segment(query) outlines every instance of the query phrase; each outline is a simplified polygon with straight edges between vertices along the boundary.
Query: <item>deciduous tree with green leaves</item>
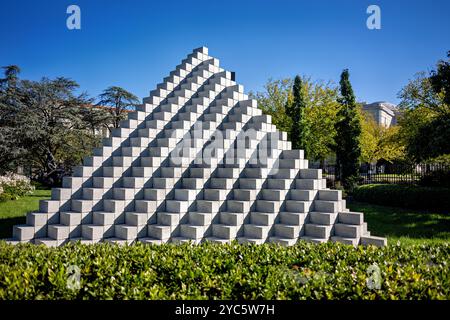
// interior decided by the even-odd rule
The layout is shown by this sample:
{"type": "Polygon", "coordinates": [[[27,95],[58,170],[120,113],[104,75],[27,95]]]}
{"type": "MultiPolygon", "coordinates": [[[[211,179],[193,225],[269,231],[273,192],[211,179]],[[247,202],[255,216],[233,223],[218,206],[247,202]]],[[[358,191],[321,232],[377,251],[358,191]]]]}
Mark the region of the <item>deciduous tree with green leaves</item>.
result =
{"type": "Polygon", "coordinates": [[[337,88],[330,83],[306,81],[303,81],[308,97],[307,101],[308,105],[306,112],[306,120],[308,124],[309,134],[306,139],[306,147],[308,158],[312,160],[319,160],[322,166],[326,159],[332,157],[334,148],[336,131],[335,128],[336,117],[341,105],[337,101],[337,88]]]}
{"type": "Polygon", "coordinates": [[[255,93],[251,92],[249,93],[249,97],[256,99],[258,102],[258,106],[263,112],[265,114],[272,116],[272,123],[281,131],[287,132],[289,137],[292,125],[292,120],[286,113],[286,106],[292,102],[292,90],[293,80],[290,78],[275,80],[269,79],[264,86],[264,91],[255,93]]]}
{"type": "MultiPolygon", "coordinates": [[[[448,51],[447,54],[448,61],[440,60],[437,64],[436,70],[431,71],[430,82],[435,93],[442,96],[442,100],[446,106],[450,108],[450,51],[448,51]]],[[[446,112],[450,111],[447,107],[445,110],[446,112]]]]}
{"type": "MultiPolygon", "coordinates": [[[[402,111],[402,114],[399,121],[400,129],[399,135],[406,146],[406,151],[409,159],[413,162],[418,162],[425,161],[429,159],[444,156],[450,153],[450,59],[447,62],[442,60],[437,63],[436,70],[431,71],[430,74],[423,72],[417,73],[413,79],[400,91],[399,95],[401,102],[399,106],[402,111]]],[[[450,52],[447,56],[450,58],[450,52]]]]}
{"type": "MultiPolygon", "coordinates": [[[[304,93],[306,105],[305,112],[305,120],[308,126],[309,133],[306,137],[305,142],[305,150],[309,159],[318,160],[322,162],[333,154],[334,146],[336,115],[340,107],[336,100],[337,94],[337,88],[330,83],[326,83],[319,81],[313,81],[307,77],[302,77],[302,92],[304,93]]],[[[264,113],[272,116],[272,122],[276,125],[278,129],[287,132],[290,140],[292,135],[292,118],[287,114],[288,110],[293,103],[293,79],[287,78],[288,79],[277,80],[269,79],[265,86],[264,92],[250,93],[250,96],[258,100],[258,106],[264,113]]]]}
{"type": "Polygon", "coordinates": [[[405,154],[404,146],[398,136],[399,126],[394,126],[386,127],[377,123],[371,115],[360,112],[361,126],[361,138],[360,142],[361,148],[361,162],[371,163],[375,163],[379,160],[383,159],[390,162],[393,162],[397,160],[404,160],[405,154]]]}

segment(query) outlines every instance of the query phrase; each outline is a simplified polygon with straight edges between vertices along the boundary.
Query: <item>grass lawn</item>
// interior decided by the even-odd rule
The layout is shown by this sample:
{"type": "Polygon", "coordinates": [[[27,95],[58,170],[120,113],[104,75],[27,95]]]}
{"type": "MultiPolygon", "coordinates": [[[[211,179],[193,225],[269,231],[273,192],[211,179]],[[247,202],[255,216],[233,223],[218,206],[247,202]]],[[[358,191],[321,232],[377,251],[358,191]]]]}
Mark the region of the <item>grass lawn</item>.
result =
{"type": "Polygon", "coordinates": [[[348,202],[347,205],[350,210],[364,213],[364,219],[368,224],[368,228],[372,235],[387,237],[390,244],[394,244],[398,241],[405,244],[439,243],[446,242],[450,242],[450,215],[441,213],[421,211],[385,206],[376,205],[360,202],[348,202]]]}
{"type": "Polygon", "coordinates": [[[17,200],[12,200],[4,202],[0,202],[0,239],[12,237],[12,229],[13,225],[25,223],[26,219],[26,213],[29,212],[38,210],[39,206],[39,200],[44,199],[50,199],[51,195],[51,190],[34,190],[32,194],[21,198],[17,200]]]}
{"type": "MultiPolygon", "coordinates": [[[[363,212],[371,234],[378,236],[383,236],[388,238],[389,243],[394,244],[398,241],[407,244],[434,243],[450,242],[450,215],[431,212],[418,211],[393,207],[375,205],[359,202],[348,202],[349,209],[353,211],[363,212]]],[[[12,237],[12,225],[25,223],[25,217],[27,212],[38,210],[39,200],[44,199],[49,199],[51,194],[51,190],[35,190],[31,195],[23,197],[14,201],[0,202],[0,239],[12,237]]]]}

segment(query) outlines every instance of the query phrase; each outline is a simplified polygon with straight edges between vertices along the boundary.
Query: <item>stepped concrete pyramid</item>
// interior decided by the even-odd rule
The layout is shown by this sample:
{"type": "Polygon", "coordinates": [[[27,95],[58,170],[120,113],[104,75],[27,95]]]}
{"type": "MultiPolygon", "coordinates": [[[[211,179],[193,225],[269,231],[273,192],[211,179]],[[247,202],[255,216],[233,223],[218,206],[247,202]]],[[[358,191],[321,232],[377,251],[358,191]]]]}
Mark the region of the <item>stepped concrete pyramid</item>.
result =
{"type": "Polygon", "coordinates": [[[27,225],[15,225],[10,243],[27,242],[56,246],[72,241],[95,243],[102,241],[124,244],[139,241],[150,244],[211,241],[216,242],[229,242],[235,239],[242,243],[257,243],[274,242],[289,246],[300,240],[315,242],[336,241],[354,245],[363,244],[386,245],[386,239],[370,236],[362,213],[350,212],[346,207],[340,191],[327,189],[320,169],[309,169],[302,150],[293,150],[285,132],[278,131],[268,115],[263,115],[256,102],[243,93],[243,87],[234,81],[234,73],[219,68],[219,61],[209,56],[206,46],[193,51],[138,107],[103,143],[102,147],[94,149],[93,156],[85,158],[83,165],[75,168],[73,176],[64,178],[62,188],[53,188],[51,200],[40,201],[40,211],[27,214],[27,225]]]}

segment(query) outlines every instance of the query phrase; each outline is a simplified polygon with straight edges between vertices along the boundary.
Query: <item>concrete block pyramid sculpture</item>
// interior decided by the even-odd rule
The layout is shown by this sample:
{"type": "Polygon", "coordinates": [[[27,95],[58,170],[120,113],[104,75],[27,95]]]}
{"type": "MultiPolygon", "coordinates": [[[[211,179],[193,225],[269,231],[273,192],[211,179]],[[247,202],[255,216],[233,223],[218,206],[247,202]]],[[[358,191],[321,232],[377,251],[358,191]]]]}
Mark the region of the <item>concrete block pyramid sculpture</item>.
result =
{"type": "Polygon", "coordinates": [[[290,246],[301,240],[316,242],[336,241],[354,245],[385,245],[387,239],[371,236],[361,213],[348,211],[340,191],[327,189],[320,169],[309,169],[302,150],[293,150],[285,132],[278,131],[268,115],[263,115],[256,102],[243,93],[243,87],[234,81],[234,74],[219,67],[219,61],[209,56],[207,48],[201,47],[193,51],[138,107],[103,143],[102,147],[94,149],[93,156],[85,158],[83,165],[75,168],[72,176],[64,178],[62,188],[53,188],[51,200],[41,201],[39,211],[28,214],[26,224],[14,226],[11,243],[26,242],[57,246],[73,241],[92,243],[103,241],[126,244],[138,241],[150,244],[211,241],[223,243],[236,239],[242,243],[257,243],[274,242],[290,246]]]}

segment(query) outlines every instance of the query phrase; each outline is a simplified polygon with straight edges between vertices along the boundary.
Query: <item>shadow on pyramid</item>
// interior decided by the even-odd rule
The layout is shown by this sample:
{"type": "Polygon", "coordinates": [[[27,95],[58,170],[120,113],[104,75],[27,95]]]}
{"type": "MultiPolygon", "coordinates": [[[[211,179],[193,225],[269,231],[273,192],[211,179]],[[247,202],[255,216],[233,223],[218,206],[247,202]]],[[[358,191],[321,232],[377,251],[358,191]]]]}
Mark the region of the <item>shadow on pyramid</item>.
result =
{"type": "Polygon", "coordinates": [[[316,242],[335,241],[353,245],[385,245],[387,239],[371,236],[361,213],[348,211],[340,191],[327,189],[320,169],[309,169],[302,150],[293,150],[285,132],[278,131],[268,115],[263,115],[256,102],[243,93],[243,87],[234,81],[234,74],[220,68],[218,60],[209,56],[207,48],[201,47],[193,51],[143,102],[103,143],[102,147],[94,149],[93,156],[85,158],[83,165],[75,168],[73,176],[64,178],[62,188],[53,188],[51,200],[41,200],[39,211],[27,214],[27,224],[14,226],[11,243],[30,242],[52,246],[57,246],[74,241],[85,243],[109,242],[127,244],[138,241],[151,244],[212,241],[223,243],[236,239],[241,243],[257,243],[273,242],[290,246],[301,240],[316,242]]]}

